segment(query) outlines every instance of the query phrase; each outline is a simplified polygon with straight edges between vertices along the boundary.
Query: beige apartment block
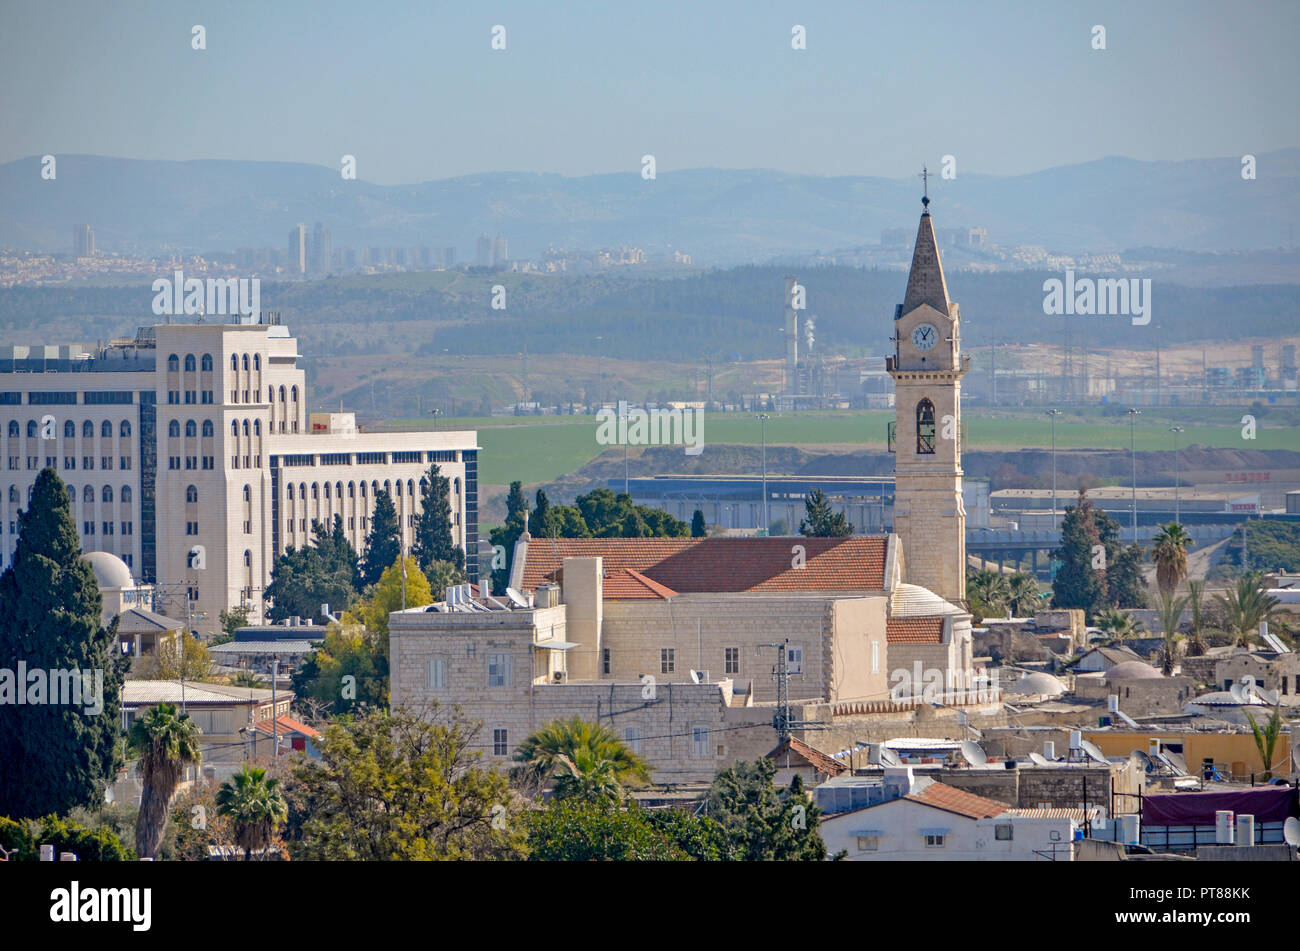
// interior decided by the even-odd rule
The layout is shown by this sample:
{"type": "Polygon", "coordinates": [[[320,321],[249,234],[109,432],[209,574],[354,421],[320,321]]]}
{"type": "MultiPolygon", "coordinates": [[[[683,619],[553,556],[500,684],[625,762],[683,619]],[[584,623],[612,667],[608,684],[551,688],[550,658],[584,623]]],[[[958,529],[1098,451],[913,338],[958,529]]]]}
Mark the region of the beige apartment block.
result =
{"type": "Polygon", "coordinates": [[[388,492],[398,512],[404,542],[411,542],[423,478],[432,462],[451,480],[453,535],[465,550],[470,577],[477,579],[477,448],[475,432],[363,433],[351,413],[311,413],[297,342],[272,314],[233,323],[164,324],[139,330],[135,338],[113,341],[109,346],[11,347],[0,350],[0,557],[7,564],[16,540],[17,517],[41,468],[54,467],[69,488],[84,550],[117,555],[141,582],[155,585],[164,614],[193,619],[196,630],[216,632],[220,611],[239,605],[249,606],[254,624],[265,619],[264,595],[275,555],[310,542],[312,520],[328,523],[338,514],[353,545],[362,552],[378,491],[388,492]]]}

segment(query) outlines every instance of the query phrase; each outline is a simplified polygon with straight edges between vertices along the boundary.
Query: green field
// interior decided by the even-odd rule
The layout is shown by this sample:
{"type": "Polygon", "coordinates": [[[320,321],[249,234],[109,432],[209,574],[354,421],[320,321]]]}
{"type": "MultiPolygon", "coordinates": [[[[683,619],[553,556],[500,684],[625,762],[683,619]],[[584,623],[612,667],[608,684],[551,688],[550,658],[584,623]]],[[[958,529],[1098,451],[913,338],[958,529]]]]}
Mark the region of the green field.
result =
{"type": "MultiPolygon", "coordinates": [[[[589,416],[458,418],[439,421],[439,428],[478,429],[480,447],[480,481],[486,485],[503,485],[516,478],[527,484],[550,481],[580,468],[607,448],[596,444],[596,418],[589,416]]],[[[1300,451],[1300,430],[1279,417],[1279,410],[1259,420],[1255,440],[1242,439],[1241,409],[1216,408],[1191,410],[1144,410],[1135,428],[1137,450],[1170,450],[1174,446],[1170,425],[1184,426],[1177,445],[1241,449],[1284,449],[1300,451]]],[[[848,411],[772,415],[765,426],[769,445],[822,446],[885,448],[886,424],[894,418],[892,411],[848,411]]],[[[1045,416],[984,411],[966,414],[968,448],[1048,448],[1051,440],[1051,424],[1045,416]]],[[[1130,448],[1128,418],[1105,418],[1098,412],[1060,416],[1055,427],[1057,448],[1130,448]]],[[[706,459],[709,443],[759,445],[761,424],[749,414],[707,414],[703,429],[706,459]]],[[[429,419],[397,419],[384,428],[407,429],[429,427],[429,419]]]]}

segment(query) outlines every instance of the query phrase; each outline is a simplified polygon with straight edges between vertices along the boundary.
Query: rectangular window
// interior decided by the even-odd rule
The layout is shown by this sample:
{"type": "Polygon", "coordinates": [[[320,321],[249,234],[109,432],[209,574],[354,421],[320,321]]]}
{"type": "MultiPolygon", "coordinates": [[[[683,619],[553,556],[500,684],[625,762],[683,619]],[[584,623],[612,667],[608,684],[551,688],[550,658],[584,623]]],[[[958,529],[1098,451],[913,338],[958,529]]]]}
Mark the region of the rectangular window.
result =
{"type": "Polygon", "coordinates": [[[93,457],[89,456],[83,458],[83,469],[90,470],[94,470],[94,462],[93,457]]]}
{"type": "Polygon", "coordinates": [[[109,456],[101,457],[101,468],[104,470],[112,470],[113,466],[113,457],[109,456]]]}
{"type": "Polygon", "coordinates": [[[995,840],[1000,841],[1013,841],[1013,826],[1009,824],[1000,824],[995,826],[995,840]]]}
{"type": "Polygon", "coordinates": [[[709,730],[705,727],[697,726],[692,728],[692,755],[698,757],[703,757],[708,755],[708,744],[709,730]]]}
{"type": "Polygon", "coordinates": [[[421,452],[417,451],[392,452],[392,461],[394,464],[401,463],[422,463],[421,452]]]}
{"type": "Polygon", "coordinates": [[[434,657],[429,660],[428,673],[428,688],[432,690],[446,689],[446,662],[445,658],[439,657],[434,657]]]}
{"type": "Polygon", "coordinates": [[[493,729],[493,754],[496,756],[505,756],[509,754],[508,733],[507,729],[493,729]]]}
{"type": "Polygon", "coordinates": [[[740,674],[740,649],[737,647],[729,647],[724,650],[725,658],[724,666],[726,674],[740,674]]]}
{"type": "Polygon", "coordinates": [[[133,523],[125,521],[121,523],[121,535],[133,535],[133,523]]]}
{"type": "Polygon", "coordinates": [[[879,851],[879,836],[857,836],[857,847],[859,852],[872,851],[879,851]]]}
{"type": "Polygon", "coordinates": [[[611,672],[611,648],[602,648],[602,673],[608,676],[611,672]]]}
{"type": "Polygon", "coordinates": [[[109,536],[114,534],[114,522],[105,521],[102,526],[104,535],[109,536]]]}
{"type": "Polygon", "coordinates": [[[243,530],[244,534],[251,534],[251,521],[247,520],[243,522],[243,530]]]}
{"type": "Polygon", "coordinates": [[[387,463],[387,454],[382,452],[372,452],[368,453],[357,453],[357,465],[382,465],[387,463]]]}
{"type": "Polygon", "coordinates": [[[39,457],[27,457],[27,468],[30,470],[38,469],[39,457]]]}
{"type": "Polygon", "coordinates": [[[126,456],[122,456],[119,460],[120,464],[120,469],[125,470],[130,470],[132,467],[132,461],[130,457],[126,456]]]}
{"type": "Polygon", "coordinates": [[[669,648],[661,649],[661,673],[672,673],[675,669],[675,649],[669,648]]]}
{"type": "Polygon", "coordinates": [[[57,468],[57,457],[45,457],[45,464],[47,468],[57,468]]]}
{"type": "Polygon", "coordinates": [[[624,742],[628,749],[635,754],[640,754],[641,750],[641,727],[629,727],[624,729],[624,742]]]}
{"type": "Polygon", "coordinates": [[[101,405],[105,404],[120,405],[128,405],[133,403],[133,392],[84,392],[82,401],[84,405],[101,405]]]}
{"type": "Polygon", "coordinates": [[[83,522],[83,534],[90,536],[95,535],[95,523],[92,521],[83,522]]]}
{"type": "Polygon", "coordinates": [[[510,655],[502,653],[488,654],[488,687],[511,687],[511,672],[510,655]]]}
{"type": "Polygon", "coordinates": [[[873,674],[878,673],[880,668],[879,662],[880,658],[880,641],[872,641],[872,649],[871,670],[873,674]]]}
{"type": "Polygon", "coordinates": [[[802,646],[787,646],[787,672],[791,674],[802,674],[802,646]]]}
{"type": "Polygon", "coordinates": [[[946,836],[941,834],[925,834],[925,848],[944,848],[945,844],[946,836]]]}

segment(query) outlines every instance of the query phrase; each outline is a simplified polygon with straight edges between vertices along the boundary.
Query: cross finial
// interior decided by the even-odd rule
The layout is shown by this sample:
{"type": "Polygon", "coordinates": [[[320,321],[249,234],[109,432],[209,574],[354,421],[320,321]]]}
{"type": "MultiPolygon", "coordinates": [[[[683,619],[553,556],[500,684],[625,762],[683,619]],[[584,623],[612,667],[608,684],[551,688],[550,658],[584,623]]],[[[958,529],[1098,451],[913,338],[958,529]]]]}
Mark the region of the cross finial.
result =
{"type": "Polygon", "coordinates": [[[926,212],[928,212],[928,207],[930,200],[928,197],[928,168],[923,165],[922,177],[923,181],[923,197],[922,202],[926,212]]]}

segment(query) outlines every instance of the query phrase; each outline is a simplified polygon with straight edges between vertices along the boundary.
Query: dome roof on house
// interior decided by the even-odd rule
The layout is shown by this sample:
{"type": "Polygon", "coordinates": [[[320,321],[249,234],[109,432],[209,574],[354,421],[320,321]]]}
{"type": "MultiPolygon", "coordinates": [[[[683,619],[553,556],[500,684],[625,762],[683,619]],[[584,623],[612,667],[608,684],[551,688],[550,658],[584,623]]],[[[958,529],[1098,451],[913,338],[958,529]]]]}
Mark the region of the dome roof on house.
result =
{"type": "Polygon", "coordinates": [[[1044,672],[1032,672],[1024,674],[1018,681],[1004,688],[1004,693],[1023,696],[1045,695],[1051,697],[1058,697],[1066,694],[1066,688],[1060,680],[1052,675],[1044,672]]]}
{"type": "Polygon", "coordinates": [[[1163,675],[1159,670],[1141,661],[1134,660],[1120,663],[1115,665],[1104,672],[1104,678],[1108,680],[1162,679],[1163,675]]]}
{"type": "Polygon", "coordinates": [[[928,589],[914,584],[900,583],[895,588],[891,598],[890,615],[894,617],[929,617],[943,615],[961,615],[969,613],[950,603],[928,589]]]}
{"type": "Polygon", "coordinates": [[[91,552],[83,555],[83,560],[90,564],[94,572],[98,586],[101,590],[110,589],[133,588],[135,584],[128,566],[119,557],[107,552],[91,552]]]}

